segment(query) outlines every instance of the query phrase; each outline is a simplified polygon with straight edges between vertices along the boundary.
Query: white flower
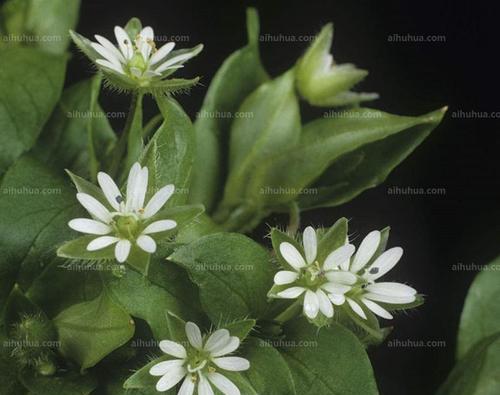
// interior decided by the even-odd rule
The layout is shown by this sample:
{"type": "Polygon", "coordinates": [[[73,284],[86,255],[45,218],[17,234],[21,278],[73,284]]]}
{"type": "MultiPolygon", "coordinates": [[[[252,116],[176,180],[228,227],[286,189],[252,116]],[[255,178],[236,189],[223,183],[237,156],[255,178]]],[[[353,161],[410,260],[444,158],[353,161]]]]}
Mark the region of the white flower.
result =
{"type": "Polygon", "coordinates": [[[374,260],[372,259],[379,247],[381,240],[381,233],[378,231],[372,231],[362,241],[353,259],[345,262],[340,268],[343,272],[353,274],[357,276],[361,279],[361,285],[351,291],[352,297],[347,296],[347,301],[354,312],[364,319],[368,318],[359,303],[364,304],[370,311],[379,316],[386,319],[392,319],[393,317],[388,311],[379,304],[406,304],[414,302],[416,298],[417,291],[411,287],[404,284],[393,282],[375,282],[392,269],[399,262],[404,250],[400,247],[395,247],[385,251],[374,260]]]}
{"type": "Polygon", "coordinates": [[[202,335],[200,329],[195,323],[186,322],[185,329],[189,344],[187,350],[182,344],[168,340],[161,341],[159,346],[164,353],[177,358],[160,362],[151,367],[149,373],[154,376],[162,376],[156,384],[157,391],[163,392],[172,388],[183,380],[177,395],[192,395],[197,387],[198,395],[214,395],[212,385],[225,395],[240,395],[240,391],[235,384],[218,371],[243,371],[249,369],[250,365],[248,359],[227,355],[236,351],[240,344],[240,339],[235,336],[231,336],[228,330],[224,329],[215,330],[206,340],[202,335]]]}
{"type": "Polygon", "coordinates": [[[147,253],[154,253],[156,249],[156,241],[149,235],[170,230],[178,226],[174,220],[164,219],[151,222],[153,218],[165,204],[174,192],[174,185],[167,185],[156,192],[146,205],[145,200],[148,184],[148,167],[141,167],[139,163],[135,163],[131,168],[128,178],[126,192],[126,197],[124,197],[115,183],[109,175],[103,172],[98,173],[97,180],[112,211],[92,196],[86,193],[77,193],[77,199],[94,219],[79,218],[69,221],[68,225],[73,229],[79,232],[99,236],[92,240],[87,246],[88,251],[100,250],[116,243],[115,250],[115,257],[120,262],[127,261],[132,245],[136,245],[147,253]]]}
{"type": "Polygon", "coordinates": [[[275,285],[279,286],[288,285],[292,286],[277,293],[276,297],[291,299],[300,298],[304,292],[303,311],[308,318],[313,319],[317,317],[319,312],[328,318],[334,317],[334,305],[341,306],[346,300],[344,294],[350,290],[357,280],[357,276],[349,272],[342,272],[337,270],[338,267],[348,261],[355,250],[353,245],[347,244],[333,251],[321,262],[317,261],[317,251],[318,245],[316,231],[311,227],[307,227],[303,234],[303,245],[304,255],[299,252],[295,246],[288,242],[281,243],[279,247],[281,255],[294,271],[287,270],[279,271],[274,278],[275,285]]]}

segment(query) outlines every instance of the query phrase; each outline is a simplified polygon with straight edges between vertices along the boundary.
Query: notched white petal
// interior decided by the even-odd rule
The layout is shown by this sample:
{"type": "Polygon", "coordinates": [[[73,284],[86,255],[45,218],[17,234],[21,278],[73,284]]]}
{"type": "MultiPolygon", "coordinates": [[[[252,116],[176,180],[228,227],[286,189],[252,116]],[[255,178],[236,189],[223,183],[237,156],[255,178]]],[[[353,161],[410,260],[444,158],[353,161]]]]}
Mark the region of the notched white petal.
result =
{"type": "Polygon", "coordinates": [[[288,242],[284,242],[279,245],[280,252],[285,261],[291,265],[294,269],[298,270],[307,265],[303,257],[300,253],[295,246],[288,242]]]}

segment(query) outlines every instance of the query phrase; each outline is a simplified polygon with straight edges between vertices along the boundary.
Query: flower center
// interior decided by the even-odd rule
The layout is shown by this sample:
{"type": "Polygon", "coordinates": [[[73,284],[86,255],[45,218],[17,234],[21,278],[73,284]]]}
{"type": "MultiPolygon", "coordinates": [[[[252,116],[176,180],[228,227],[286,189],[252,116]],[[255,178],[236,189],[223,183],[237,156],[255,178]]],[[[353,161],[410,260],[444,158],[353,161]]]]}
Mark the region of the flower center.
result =
{"type": "Polygon", "coordinates": [[[142,55],[137,49],[134,53],[133,57],[129,60],[128,64],[130,68],[134,68],[138,69],[142,72],[146,71],[147,67],[147,64],[142,55]]]}
{"type": "Polygon", "coordinates": [[[139,221],[133,216],[116,216],[114,219],[114,226],[117,233],[120,237],[128,239],[135,239],[135,238],[139,231],[139,221]]]}

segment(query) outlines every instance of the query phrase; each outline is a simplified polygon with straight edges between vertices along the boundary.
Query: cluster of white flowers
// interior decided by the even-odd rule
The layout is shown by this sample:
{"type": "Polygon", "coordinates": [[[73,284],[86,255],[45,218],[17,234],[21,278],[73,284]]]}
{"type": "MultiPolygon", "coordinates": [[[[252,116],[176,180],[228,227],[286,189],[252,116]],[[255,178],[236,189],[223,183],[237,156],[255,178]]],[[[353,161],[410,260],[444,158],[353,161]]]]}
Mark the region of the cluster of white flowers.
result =
{"type": "Polygon", "coordinates": [[[406,304],[415,302],[417,291],[404,284],[392,282],[375,282],[381,277],[391,270],[399,261],[403,253],[402,247],[395,247],[385,251],[376,258],[372,259],[377,251],[381,241],[381,234],[378,230],[368,234],[361,243],[356,254],[354,245],[348,243],[333,251],[321,263],[317,259],[317,238],[315,230],[311,227],[306,227],[303,236],[303,255],[292,243],[282,242],[279,247],[281,255],[294,271],[283,270],[276,274],[274,280],[275,284],[281,286],[285,285],[290,286],[277,293],[276,297],[290,299],[300,298],[305,293],[303,300],[303,311],[308,318],[315,319],[320,312],[329,319],[334,316],[334,306],[340,306],[347,302],[351,309],[363,319],[368,319],[362,305],[375,314],[386,319],[393,319],[392,314],[379,304],[406,304]]]}
{"type": "Polygon", "coordinates": [[[109,208],[89,194],[80,192],[76,195],[78,200],[94,219],[79,218],[69,221],[68,225],[73,229],[79,232],[98,236],[87,245],[87,250],[92,251],[100,250],[116,243],[115,250],[115,257],[119,263],[126,261],[133,245],[136,245],[145,252],[153,254],[156,250],[156,242],[150,235],[171,230],[177,226],[175,221],[168,219],[154,221],[154,217],[166,203],[173,193],[175,189],[173,185],[166,185],[155,193],[145,206],[145,199],[148,188],[148,179],[149,173],[147,167],[141,167],[139,163],[135,163],[130,170],[127,183],[126,196],[124,197],[115,183],[109,175],[103,172],[98,173],[98,182],[107,201],[109,208]]]}
{"type": "Polygon", "coordinates": [[[212,385],[225,395],[240,395],[240,389],[219,371],[244,371],[250,368],[250,362],[245,358],[233,356],[226,356],[237,350],[240,344],[240,338],[231,335],[227,329],[220,329],[207,336],[202,336],[200,329],[195,323],[187,322],[184,329],[188,340],[187,349],[182,344],[168,340],[161,341],[159,345],[161,350],[166,354],[176,358],[160,362],[151,367],[149,373],[154,376],[162,376],[156,384],[157,391],[164,392],[174,387],[183,379],[182,385],[176,395],[192,395],[197,387],[198,395],[214,395],[212,385]]]}

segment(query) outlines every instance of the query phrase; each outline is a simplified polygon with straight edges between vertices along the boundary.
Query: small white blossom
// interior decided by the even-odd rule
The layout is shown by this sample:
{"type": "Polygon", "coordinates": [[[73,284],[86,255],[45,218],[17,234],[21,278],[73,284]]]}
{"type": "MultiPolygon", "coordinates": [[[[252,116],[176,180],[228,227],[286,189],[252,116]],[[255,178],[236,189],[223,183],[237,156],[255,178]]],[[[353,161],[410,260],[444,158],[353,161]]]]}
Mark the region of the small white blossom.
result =
{"type": "Polygon", "coordinates": [[[131,168],[128,178],[125,198],[115,183],[109,175],[103,172],[98,173],[97,179],[111,210],[94,197],[86,193],[77,193],[77,199],[93,218],[79,218],[69,221],[68,226],[79,232],[98,236],[87,245],[87,251],[96,251],[115,244],[115,256],[118,262],[126,262],[132,246],[136,245],[145,252],[153,254],[156,250],[156,241],[149,235],[170,230],[178,226],[175,221],[168,219],[152,221],[154,217],[165,204],[174,192],[174,185],[166,185],[154,194],[146,205],[145,200],[148,184],[148,167],[141,167],[139,163],[135,163],[131,168]]]}
{"type": "Polygon", "coordinates": [[[303,312],[308,318],[313,319],[317,317],[319,312],[328,318],[334,317],[334,305],[340,306],[346,301],[344,294],[351,290],[358,278],[350,272],[342,272],[337,270],[338,267],[348,261],[355,250],[353,245],[347,244],[333,251],[321,263],[317,259],[317,236],[315,230],[311,227],[307,227],[303,234],[303,246],[304,254],[298,251],[296,247],[288,242],[281,243],[279,247],[280,253],[284,260],[295,270],[291,271],[287,270],[279,271],[274,278],[274,283],[279,286],[288,285],[291,286],[277,293],[277,297],[289,299],[295,299],[301,297],[304,293],[303,312]]]}
{"type": "Polygon", "coordinates": [[[243,371],[249,369],[250,364],[247,359],[228,355],[237,350],[240,344],[240,339],[235,336],[231,336],[228,330],[224,329],[217,330],[208,336],[202,336],[200,329],[195,323],[187,322],[185,326],[185,330],[189,344],[186,349],[182,344],[168,340],[161,341],[159,345],[161,350],[166,354],[176,358],[160,362],[151,367],[149,373],[154,376],[161,376],[156,385],[157,391],[164,392],[174,387],[183,380],[177,395],[193,395],[197,388],[197,395],[214,395],[213,386],[225,395],[240,395],[240,391],[235,384],[223,375],[220,371],[243,371]]]}
{"type": "Polygon", "coordinates": [[[360,305],[362,304],[375,314],[386,319],[391,319],[394,317],[383,307],[378,303],[394,305],[413,303],[416,299],[417,291],[407,285],[395,282],[375,282],[380,278],[393,269],[403,255],[403,249],[400,247],[394,247],[385,251],[373,261],[374,255],[379,247],[381,240],[381,233],[378,231],[372,231],[362,241],[353,259],[345,262],[340,269],[345,273],[351,273],[359,278],[359,285],[351,291],[352,295],[347,297],[347,301],[354,312],[364,319],[368,318],[360,305]]]}

